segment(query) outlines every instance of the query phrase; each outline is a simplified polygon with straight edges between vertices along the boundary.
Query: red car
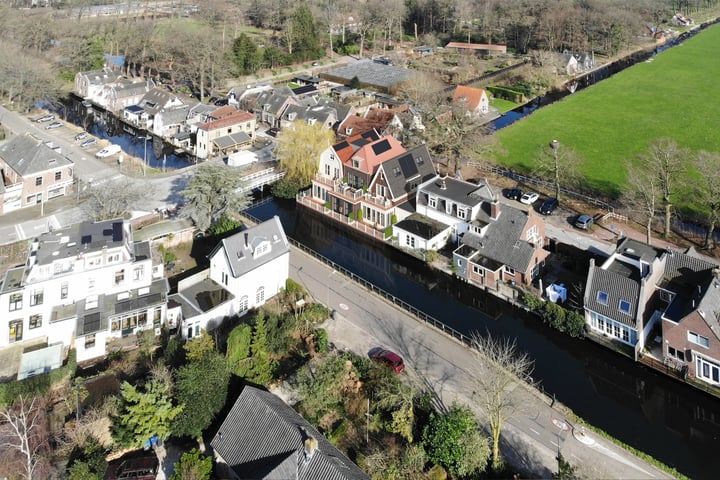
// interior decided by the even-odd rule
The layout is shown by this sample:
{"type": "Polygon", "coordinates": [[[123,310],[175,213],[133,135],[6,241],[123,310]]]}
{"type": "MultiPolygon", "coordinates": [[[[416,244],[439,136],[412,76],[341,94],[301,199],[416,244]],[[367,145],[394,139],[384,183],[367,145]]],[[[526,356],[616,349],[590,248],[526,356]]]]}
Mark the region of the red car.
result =
{"type": "Polygon", "coordinates": [[[401,373],[405,367],[403,360],[399,355],[389,350],[379,348],[373,349],[370,353],[370,357],[377,362],[385,365],[390,368],[397,373],[401,373]]]}

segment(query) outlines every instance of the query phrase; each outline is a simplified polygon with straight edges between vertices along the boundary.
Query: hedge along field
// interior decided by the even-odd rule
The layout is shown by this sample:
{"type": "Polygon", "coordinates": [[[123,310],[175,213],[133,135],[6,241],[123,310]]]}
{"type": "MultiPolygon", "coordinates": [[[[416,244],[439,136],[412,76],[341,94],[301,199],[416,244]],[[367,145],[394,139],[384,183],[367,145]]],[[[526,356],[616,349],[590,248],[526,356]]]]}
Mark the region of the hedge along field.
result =
{"type": "Polygon", "coordinates": [[[584,160],[580,170],[586,177],[585,188],[616,198],[622,191],[627,175],[627,164],[637,161],[637,154],[647,151],[649,145],[660,136],[672,138],[681,146],[694,150],[720,151],[720,90],[717,85],[720,74],[720,56],[716,48],[720,43],[720,25],[714,25],[685,42],[654,57],[652,61],[637,64],[595,85],[571,95],[556,103],[540,109],[524,119],[495,133],[505,151],[497,157],[497,164],[522,171],[530,171],[533,167],[533,160],[544,146],[556,138],[564,146],[571,148],[584,160]]]}

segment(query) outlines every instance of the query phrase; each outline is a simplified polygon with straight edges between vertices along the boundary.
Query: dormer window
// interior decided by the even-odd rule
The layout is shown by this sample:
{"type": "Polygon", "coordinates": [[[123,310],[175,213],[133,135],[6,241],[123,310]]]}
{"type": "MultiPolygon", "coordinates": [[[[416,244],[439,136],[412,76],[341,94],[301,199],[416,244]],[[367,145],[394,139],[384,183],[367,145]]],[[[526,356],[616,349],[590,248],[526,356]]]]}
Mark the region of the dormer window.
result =
{"type": "Polygon", "coordinates": [[[265,241],[264,241],[257,246],[256,246],[253,252],[253,258],[257,258],[268,252],[270,250],[270,246],[269,242],[265,241]]]}
{"type": "Polygon", "coordinates": [[[296,119],[297,113],[295,112],[291,112],[290,114],[289,112],[288,118],[290,121],[294,121],[296,119]]]}
{"type": "Polygon", "coordinates": [[[608,297],[608,293],[603,291],[599,291],[597,295],[597,302],[603,305],[607,305],[609,296],[608,297]]]}
{"type": "Polygon", "coordinates": [[[631,303],[625,300],[620,300],[619,305],[619,310],[624,313],[629,315],[631,312],[631,303]]]}
{"type": "Polygon", "coordinates": [[[415,158],[416,164],[421,165],[424,163],[424,158],[419,156],[415,158]]]}
{"type": "Polygon", "coordinates": [[[346,135],[350,135],[352,134],[353,128],[351,127],[346,127],[346,135]]]}

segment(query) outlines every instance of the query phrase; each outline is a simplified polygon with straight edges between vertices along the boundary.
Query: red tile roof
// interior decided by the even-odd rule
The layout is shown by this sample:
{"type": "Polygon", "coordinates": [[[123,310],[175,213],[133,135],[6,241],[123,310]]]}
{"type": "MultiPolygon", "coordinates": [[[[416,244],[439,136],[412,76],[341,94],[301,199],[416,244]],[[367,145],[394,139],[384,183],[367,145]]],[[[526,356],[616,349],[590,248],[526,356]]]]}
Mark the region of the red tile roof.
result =
{"type": "Polygon", "coordinates": [[[483,89],[474,88],[460,85],[456,87],[453,97],[453,102],[463,101],[467,109],[472,111],[477,109],[480,105],[481,99],[484,93],[483,89]]]}
{"type": "Polygon", "coordinates": [[[391,136],[384,136],[378,140],[363,146],[344,163],[349,166],[356,168],[368,174],[372,174],[376,171],[377,167],[385,161],[395,157],[405,152],[405,149],[398,140],[391,136]],[[354,167],[353,162],[356,159],[361,160],[359,167],[354,167]]]}
{"type": "Polygon", "coordinates": [[[207,122],[197,128],[209,131],[251,121],[255,119],[255,115],[248,112],[236,110],[234,107],[229,107],[235,110],[234,114],[226,115],[221,118],[207,122]]]}

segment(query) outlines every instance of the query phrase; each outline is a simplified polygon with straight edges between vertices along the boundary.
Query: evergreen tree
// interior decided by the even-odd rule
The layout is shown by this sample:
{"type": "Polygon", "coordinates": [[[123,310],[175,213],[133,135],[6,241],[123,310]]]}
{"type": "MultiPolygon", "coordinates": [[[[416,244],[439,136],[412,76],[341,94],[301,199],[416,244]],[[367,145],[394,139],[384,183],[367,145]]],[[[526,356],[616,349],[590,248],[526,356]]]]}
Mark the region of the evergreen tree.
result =
{"type": "Polygon", "coordinates": [[[262,61],[263,55],[253,40],[249,36],[242,32],[234,41],[233,48],[234,61],[239,73],[243,75],[247,75],[255,73],[260,67],[262,61]]]}
{"type": "Polygon", "coordinates": [[[291,20],[294,39],[293,56],[296,61],[305,61],[323,56],[323,50],[320,44],[319,37],[315,24],[315,21],[311,12],[307,5],[301,4],[295,11],[291,20]]]}
{"type": "Polygon", "coordinates": [[[173,406],[169,394],[167,386],[155,380],[148,382],[142,390],[125,381],[121,389],[121,405],[117,414],[111,417],[113,438],[122,446],[135,447],[142,447],[147,440],[156,435],[162,439],[166,439],[172,434],[171,423],[176,416],[183,410],[183,406],[173,406]]]}

